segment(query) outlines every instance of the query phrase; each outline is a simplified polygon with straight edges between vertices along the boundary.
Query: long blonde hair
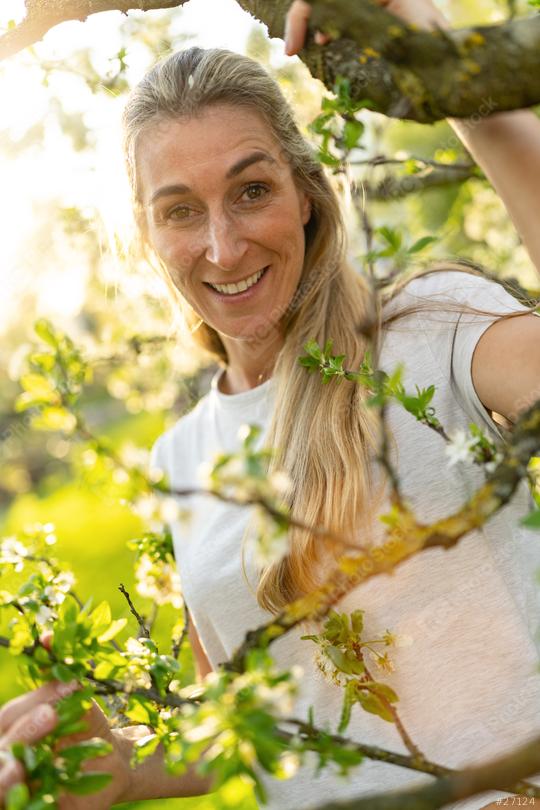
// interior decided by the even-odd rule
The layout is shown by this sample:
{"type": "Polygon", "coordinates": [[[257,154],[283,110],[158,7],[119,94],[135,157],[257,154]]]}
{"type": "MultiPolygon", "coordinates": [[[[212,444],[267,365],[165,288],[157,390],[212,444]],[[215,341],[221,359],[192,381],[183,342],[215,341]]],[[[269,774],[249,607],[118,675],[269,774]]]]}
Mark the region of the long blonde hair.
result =
{"type": "MultiPolygon", "coordinates": [[[[374,414],[365,407],[366,392],[360,385],[340,384],[322,385],[318,375],[309,375],[297,361],[305,343],[312,338],[323,344],[331,337],[336,351],[346,355],[348,367],[357,369],[365,356],[367,338],[358,330],[358,323],[371,323],[375,334],[380,330],[380,315],[367,282],[346,262],[346,237],[339,201],[312,150],[300,132],[277,84],[256,61],[225,50],[192,48],[174,54],[156,65],[132,92],[124,112],[124,143],[137,220],[144,239],[145,230],[136,165],[137,137],[157,121],[191,117],[210,105],[228,103],[253,110],[262,117],[289,163],[297,187],[306,193],[311,202],[312,215],[305,229],[305,259],[300,283],[291,302],[280,316],[286,339],[277,357],[273,373],[275,404],[266,443],[277,451],[271,469],[281,468],[291,477],[290,509],[306,524],[325,527],[352,538],[363,524],[374,495],[370,470],[377,434],[374,414]]],[[[318,537],[292,528],[288,555],[262,572],[256,593],[260,605],[273,612],[317,584],[317,570],[325,552],[318,537]]],[[[178,298],[193,345],[222,364],[227,364],[227,353],[218,333],[195,313],[171,286],[178,298]]]]}

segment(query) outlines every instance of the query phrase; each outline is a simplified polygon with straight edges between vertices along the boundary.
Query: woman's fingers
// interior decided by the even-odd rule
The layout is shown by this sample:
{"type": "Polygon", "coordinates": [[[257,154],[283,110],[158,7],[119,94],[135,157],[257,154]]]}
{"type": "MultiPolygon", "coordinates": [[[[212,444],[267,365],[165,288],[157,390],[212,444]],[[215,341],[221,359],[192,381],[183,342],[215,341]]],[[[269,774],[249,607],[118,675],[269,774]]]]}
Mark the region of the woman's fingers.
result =
{"type": "MultiPolygon", "coordinates": [[[[430,0],[377,0],[380,5],[407,23],[416,25],[423,29],[448,28],[450,23],[430,0]]],[[[286,17],[285,32],[285,54],[293,55],[299,52],[304,45],[309,20],[311,12],[311,5],[303,0],[294,0],[286,17]]],[[[315,43],[323,45],[330,41],[330,37],[318,31],[315,35],[315,43]]]]}
{"type": "Polygon", "coordinates": [[[37,708],[39,705],[47,703],[53,704],[62,698],[67,696],[78,688],[78,682],[63,683],[56,681],[51,681],[43,686],[6,703],[0,710],[0,739],[19,718],[37,708]]]}
{"type": "Polygon", "coordinates": [[[11,754],[9,749],[15,743],[32,744],[37,742],[53,730],[57,721],[57,716],[53,707],[47,703],[40,703],[30,711],[18,717],[0,737],[0,806],[12,786],[23,781],[25,776],[23,766],[11,754]]]}
{"type": "Polygon", "coordinates": [[[303,0],[294,0],[290,8],[286,18],[285,31],[285,53],[288,55],[294,55],[303,47],[307,30],[307,25],[311,12],[311,5],[303,0]]]}
{"type": "Polygon", "coordinates": [[[6,750],[15,743],[31,744],[37,742],[52,731],[56,725],[57,721],[57,715],[55,709],[48,703],[42,703],[37,706],[27,713],[21,716],[4,732],[0,738],[0,750],[6,750]]]}
{"type": "Polygon", "coordinates": [[[10,755],[0,758],[0,806],[2,806],[3,800],[7,795],[11,787],[23,781],[24,777],[24,770],[20,762],[10,755]]]}

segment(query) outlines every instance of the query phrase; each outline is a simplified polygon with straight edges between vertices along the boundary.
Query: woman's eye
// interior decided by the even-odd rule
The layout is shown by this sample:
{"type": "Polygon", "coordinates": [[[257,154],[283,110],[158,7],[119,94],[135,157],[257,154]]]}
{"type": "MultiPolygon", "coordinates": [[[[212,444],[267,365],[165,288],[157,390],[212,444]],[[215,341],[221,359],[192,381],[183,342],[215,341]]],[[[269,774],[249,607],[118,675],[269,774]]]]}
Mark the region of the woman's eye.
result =
{"type": "Polygon", "coordinates": [[[242,196],[248,197],[246,198],[251,201],[255,201],[260,199],[268,193],[269,189],[265,184],[259,183],[250,183],[244,190],[242,196]]]}
{"type": "Polygon", "coordinates": [[[191,213],[191,209],[187,206],[183,205],[179,205],[169,210],[166,214],[166,219],[175,221],[188,219],[191,213]]]}

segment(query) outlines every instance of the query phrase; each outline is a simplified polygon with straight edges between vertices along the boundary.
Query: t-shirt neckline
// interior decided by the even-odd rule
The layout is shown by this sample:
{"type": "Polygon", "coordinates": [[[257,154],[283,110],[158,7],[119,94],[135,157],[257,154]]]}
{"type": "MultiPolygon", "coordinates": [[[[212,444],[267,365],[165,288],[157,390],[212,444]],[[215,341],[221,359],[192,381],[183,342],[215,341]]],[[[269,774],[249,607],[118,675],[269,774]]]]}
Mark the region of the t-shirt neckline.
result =
{"type": "Polygon", "coordinates": [[[265,399],[272,385],[273,378],[271,377],[259,385],[251,389],[241,392],[233,394],[227,394],[222,392],[218,386],[219,381],[226,370],[220,367],[214,375],[211,381],[210,395],[218,404],[220,409],[230,411],[234,411],[243,408],[247,405],[252,405],[260,402],[265,399]]]}

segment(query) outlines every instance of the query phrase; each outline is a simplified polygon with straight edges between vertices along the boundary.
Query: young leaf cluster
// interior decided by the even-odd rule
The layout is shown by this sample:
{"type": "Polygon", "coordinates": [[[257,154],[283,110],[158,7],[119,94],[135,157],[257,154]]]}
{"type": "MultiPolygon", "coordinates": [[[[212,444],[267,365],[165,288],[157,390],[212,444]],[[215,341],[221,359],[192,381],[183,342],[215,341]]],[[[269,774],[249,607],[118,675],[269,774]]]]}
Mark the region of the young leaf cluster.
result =
{"type": "Polygon", "coordinates": [[[395,715],[390,705],[398,701],[398,696],[387,684],[375,681],[370,674],[365,661],[365,651],[369,651],[379,666],[387,670],[393,668],[386,654],[376,650],[374,645],[383,643],[386,647],[393,643],[393,636],[387,631],[382,639],[370,640],[362,639],[364,610],[355,610],[349,615],[332,611],[328,614],[322,634],[306,635],[301,638],[315,642],[319,649],[319,657],[318,664],[321,671],[344,690],[343,705],[338,727],[340,733],[346,729],[350,722],[352,709],[355,704],[359,704],[365,711],[376,715],[389,722],[395,722],[395,715]]]}
{"type": "Polygon", "coordinates": [[[356,148],[363,148],[360,141],[365,129],[364,125],[356,116],[357,112],[367,105],[365,101],[352,101],[350,93],[350,82],[346,79],[340,76],[335,83],[333,97],[324,97],[321,104],[321,113],[313,120],[309,126],[310,131],[321,138],[318,154],[318,160],[325,165],[337,169],[341,167],[351,151],[356,148]]]}
{"type": "Polygon", "coordinates": [[[41,318],[34,326],[36,334],[43,344],[39,349],[30,353],[27,359],[28,370],[19,380],[24,391],[16,401],[16,410],[21,411],[30,409],[35,410],[32,419],[33,427],[44,430],[60,430],[69,434],[73,432],[77,425],[77,419],[73,411],[77,404],[84,384],[91,378],[91,370],[82,355],[69,336],[58,330],[47,320],[41,318]]]}
{"type": "Polygon", "coordinates": [[[420,253],[424,251],[431,245],[437,242],[437,237],[427,235],[418,239],[411,244],[407,244],[404,240],[403,232],[396,228],[385,225],[375,229],[374,233],[381,243],[381,247],[371,249],[364,256],[365,261],[369,265],[380,259],[392,259],[393,263],[393,272],[396,273],[405,269],[408,263],[420,253]]]}

